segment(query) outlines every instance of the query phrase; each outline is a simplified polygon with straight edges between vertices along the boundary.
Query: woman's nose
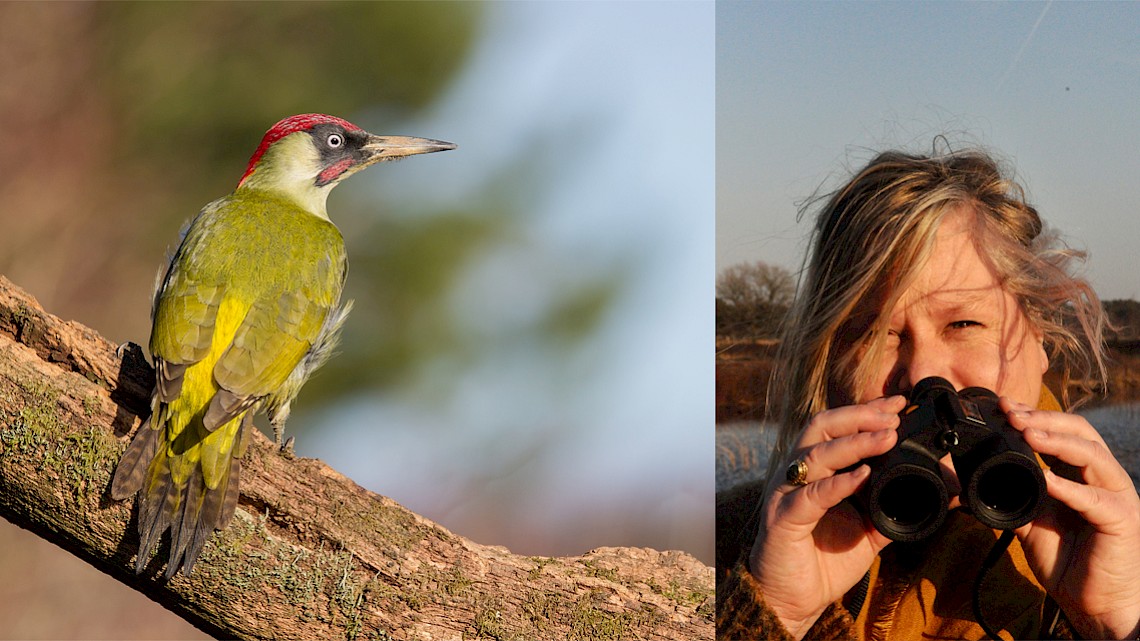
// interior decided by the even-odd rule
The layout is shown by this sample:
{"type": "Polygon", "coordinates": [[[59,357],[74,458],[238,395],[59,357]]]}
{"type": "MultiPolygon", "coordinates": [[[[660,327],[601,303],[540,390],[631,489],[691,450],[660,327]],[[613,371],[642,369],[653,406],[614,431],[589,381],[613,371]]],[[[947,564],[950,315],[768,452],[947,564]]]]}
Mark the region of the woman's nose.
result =
{"type": "Polygon", "coordinates": [[[944,345],[935,340],[914,340],[902,356],[898,382],[901,392],[909,392],[920,381],[931,376],[938,376],[948,380],[958,389],[960,385],[954,374],[955,370],[951,351],[944,345]]]}

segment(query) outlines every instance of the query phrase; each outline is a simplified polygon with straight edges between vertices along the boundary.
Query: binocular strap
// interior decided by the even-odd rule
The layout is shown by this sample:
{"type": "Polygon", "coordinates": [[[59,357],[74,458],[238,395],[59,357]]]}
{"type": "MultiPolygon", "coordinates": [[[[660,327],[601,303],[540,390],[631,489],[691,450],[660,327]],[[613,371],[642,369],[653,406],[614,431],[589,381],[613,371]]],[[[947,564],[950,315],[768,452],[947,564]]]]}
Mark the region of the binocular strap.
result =
{"type": "MultiPolygon", "coordinates": [[[[976,621],[987,635],[996,641],[1002,640],[998,632],[992,629],[986,621],[981,608],[981,591],[985,577],[1007,551],[1014,537],[1014,530],[1004,530],[1002,534],[991,549],[980,568],[974,584],[972,604],[976,621]]],[[[849,602],[844,605],[853,619],[857,619],[861,611],[870,587],[871,573],[869,569],[860,581],[851,591],[849,602]]]]}
{"type": "Polygon", "coordinates": [[[973,609],[976,621],[989,637],[997,641],[1001,639],[997,631],[993,630],[986,621],[981,608],[981,593],[983,582],[987,574],[997,563],[1006,552],[1012,542],[1014,535],[1014,530],[1004,530],[998,540],[991,549],[980,568],[974,585],[973,596],[973,609]]]}
{"type": "Polygon", "coordinates": [[[869,569],[863,576],[859,583],[852,589],[850,600],[845,606],[853,619],[857,619],[861,611],[870,587],[871,572],[869,569]]]}

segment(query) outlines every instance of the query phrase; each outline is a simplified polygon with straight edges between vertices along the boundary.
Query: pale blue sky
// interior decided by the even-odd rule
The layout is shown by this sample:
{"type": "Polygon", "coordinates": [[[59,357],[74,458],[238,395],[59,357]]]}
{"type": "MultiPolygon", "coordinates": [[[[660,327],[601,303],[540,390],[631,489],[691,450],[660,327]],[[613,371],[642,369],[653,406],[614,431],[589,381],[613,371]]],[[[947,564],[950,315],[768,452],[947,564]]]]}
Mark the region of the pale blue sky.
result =
{"type": "Polygon", "coordinates": [[[545,170],[514,195],[526,212],[512,243],[474,263],[453,293],[452,308],[482,343],[496,345],[474,363],[446,360],[430,363],[399,388],[366,394],[312,416],[301,406],[294,413],[325,425],[320,439],[297,439],[298,454],[320,457],[356,481],[475,541],[504,545],[521,554],[579,554],[597,546],[632,545],[687,550],[712,563],[714,375],[713,351],[715,14],[712,3],[498,3],[489,5],[485,31],[465,70],[433,109],[409,122],[386,123],[387,131],[424,132],[459,144],[451,164],[443,154],[369,173],[341,189],[385,193],[394,216],[464,208],[505,172],[520,173],[519,162],[545,170]],[[524,331],[531,317],[557,301],[557,293],[607,274],[624,274],[619,295],[595,333],[567,353],[534,344],[524,331]],[[440,393],[440,380],[457,380],[453,389],[440,393]]]}
{"type": "Polygon", "coordinates": [[[742,261],[761,260],[798,270],[809,220],[797,224],[797,206],[822,184],[831,188],[880,148],[899,147],[928,152],[937,133],[947,133],[954,145],[983,145],[1010,162],[1045,220],[1060,230],[1074,247],[1089,251],[1088,275],[1103,298],[1140,298],[1140,277],[1134,264],[1140,229],[1140,3],[845,3],[721,2],[717,4],[717,270],[742,261]]]}

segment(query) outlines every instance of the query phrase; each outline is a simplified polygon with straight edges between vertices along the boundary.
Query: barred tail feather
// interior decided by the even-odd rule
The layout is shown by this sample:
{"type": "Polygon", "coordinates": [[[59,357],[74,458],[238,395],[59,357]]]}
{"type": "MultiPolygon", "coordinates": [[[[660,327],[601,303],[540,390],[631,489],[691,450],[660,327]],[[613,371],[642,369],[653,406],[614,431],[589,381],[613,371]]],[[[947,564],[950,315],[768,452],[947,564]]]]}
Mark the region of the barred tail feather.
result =
{"type": "Polygon", "coordinates": [[[171,559],[167,569],[167,576],[173,576],[173,568],[181,561],[183,572],[189,575],[212,531],[224,529],[234,514],[239,494],[240,476],[240,460],[236,453],[231,452],[228,472],[217,489],[211,490],[206,487],[200,468],[196,468],[195,473],[190,480],[189,489],[191,502],[187,504],[177,535],[172,531],[172,541],[178,541],[172,546],[171,559]]]}
{"type": "Polygon", "coordinates": [[[223,497],[217,508],[216,518],[214,527],[219,530],[224,529],[232,518],[236,510],[240,494],[240,474],[241,468],[239,455],[235,452],[231,459],[231,465],[225,488],[219,488],[213,495],[223,497]]]}
{"type": "Polygon", "coordinates": [[[125,451],[116,468],[111,488],[111,497],[116,500],[122,500],[130,497],[137,493],[142,487],[146,476],[146,472],[155,455],[159,443],[161,430],[152,428],[153,413],[142,425],[125,451]]]}
{"type": "Polygon", "coordinates": [[[165,531],[170,527],[173,515],[178,508],[182,494],[181,489],[172,481],[165,448],[159,448],[156,456],[150,464],[147,475],[148,482],[138,496],[139,508],[138,527],[140,541],[135,570],[137,574],[141,574],[165,531]]]}
{"type": "MultiPolygon", "coordinates": [[[[147,485],[141,489],[138,528],[140,543],[135,568],[136,573],[142,573],[166,530],[170,529],[170,553],[164,575],[168,580],[181,569],[186,575],[191,572],[206,542],[215,529],[222,529],[228,524],[236,509],[240,491],[240,447],[231,450],[228,474],[217,489],[211,490],[206,485],[201,466],[195,464],[188,478],[181,485],[174,481],[166,447],[149,446],[156,452],[146,470],[147,485]]],[[[238,441],[246,434],[251,421],[244,421],[238,441]]]]}
{"type": "Polygon", "coordinates": [[[251,433],[255,429],[253,425],[253,412],[249,411],[243,416],[236,440],[234,449],[231,453],[230,468],[225,487],[219,487],[215,496],[223,497],[217,509],[215,528],[219,530],[224,529],[230,522],[235,512],[240,496],[240,483],[241,469],[240,460],[244,457],[251,433]]]}
{"type": "Polygon", "coordinates": [[[201,548],[200,544],[196,550],[194,544],[200,537],[203,543],[207,535],[213,531],[212,524],[208,526],[203,523],[202,512],[204,497],[209,491],[205,486],[200,469],[195,467],[183,490],[180,505],[171,516],[171,549],[164,577],[170,579],[184,563],[188,574],[201,548]],[[200,535],[201,529],[206,532],[200,535]]]}

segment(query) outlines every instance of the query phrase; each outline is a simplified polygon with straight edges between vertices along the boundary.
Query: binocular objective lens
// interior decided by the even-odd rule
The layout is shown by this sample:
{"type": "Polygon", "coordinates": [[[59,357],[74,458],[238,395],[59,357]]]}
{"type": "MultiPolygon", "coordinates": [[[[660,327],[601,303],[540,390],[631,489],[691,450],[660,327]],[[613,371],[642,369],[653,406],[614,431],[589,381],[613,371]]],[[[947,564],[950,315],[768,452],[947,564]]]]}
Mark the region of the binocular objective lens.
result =
{"type": "Polygon", "coordinates": [[[986,509],[1005,519],[1016,519],[1031,509],[1037,498],[1038,490],[1036,480],[1026,468],[1012,464],[1000,464],[985,470],[978,483],[977,498],[986,509]]]}
{"type": "Polygon", "coordinates": [[[929,480],[921,476],[902,475],[892,479],[883,486],[879,494],[879,507],[885,517],[899,526],[900,530],[905,531],[921,529],[932,519],[937,517],[942,506],[940,492],[929,480]]]}

